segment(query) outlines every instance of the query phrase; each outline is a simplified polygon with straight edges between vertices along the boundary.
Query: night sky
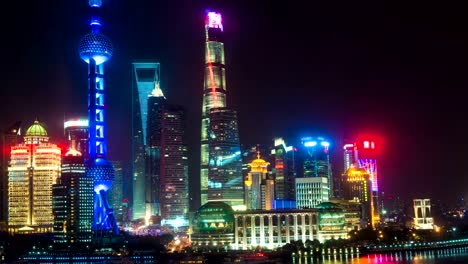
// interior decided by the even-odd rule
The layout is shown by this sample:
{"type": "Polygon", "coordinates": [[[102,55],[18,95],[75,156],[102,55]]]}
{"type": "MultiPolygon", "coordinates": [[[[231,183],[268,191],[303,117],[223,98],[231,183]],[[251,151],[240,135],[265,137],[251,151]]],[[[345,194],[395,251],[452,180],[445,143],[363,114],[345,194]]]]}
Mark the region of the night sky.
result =
{"type": "MultiPolygon", "coordinates": [[[[188,111],[187,141],[190,149],[192,191],[198,189],[199,144],[204,58],[204,15],[206,9],[219,10],[223,15],[227,77],[228,105],[238,110],[240,136],[242,145],[271,144],[274,136],[291,139],[308,135],[323,135],[331,139],[335,176],[341,174],[342,166],[341,144],[364,132],[380,138],[379,174],[383,191],[409,199],[416,197],[438,199],[448,202],[467,195],[468,125],[465,90],[468,86],[468,38],[466,9],[462,6],[453,6],[440,2],[436,5],[387,2],[383,3],[307,1],[197,1],[103,0],[102,15],[102,32],[114,42],[114,57],[105,65],[109,153],[109,159],[129,162],[131,141],[131,61],[137,59],[153,59],[161,63],[161,85],[168,100],[183,105],[188,111]]],[[[88,22],[89,14],[86,0],[52,1],[8,1],[0,17],[2,32],[1,48],[3,55],[0,74],[0,128],[4,130],[15,121],[21,120],[25,129],[37,118],[47,124],[53,142],[63,140],[63,119],[75,115],[86,115],[87,93],[87,65],[79,58],[77,50],[80,38],[89,31],[88,22]]]]}

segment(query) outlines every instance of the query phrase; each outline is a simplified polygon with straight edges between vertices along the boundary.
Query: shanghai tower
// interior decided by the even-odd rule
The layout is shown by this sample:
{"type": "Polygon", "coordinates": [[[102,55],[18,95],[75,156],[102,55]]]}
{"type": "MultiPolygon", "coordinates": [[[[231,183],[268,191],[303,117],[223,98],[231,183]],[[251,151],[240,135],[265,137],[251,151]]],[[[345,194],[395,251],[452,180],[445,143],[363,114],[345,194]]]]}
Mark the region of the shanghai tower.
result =
{"type": "Polygon", "coordinates": [[[86,161],[86,176],[93,178],[94,184],[94,218],[92,226],[95,235],[101,235],[118,234],[119,232],[113,213],[113,209],[109,205],[107,198],[108,190],[111,188],[114,177],[114,170],[112,165],[107,159],[106,129],[105,120],[104,81],[104,63],[111,58],[113,51],[111,40],[99,32],[101,25],[99,15],[100,8],[102,4],[102,0],[89,0],[89,4],[91,12],[91,18],[90,22],[91,32],[87,34],[80,40],[79,49],[80,58],[88,64],[88,110],[89,130],[88,139],[89,147],[88,149],[89,155],[86,161]]]}
{"type": "Polygon", "coordinates": [[[206,16],[205,25],[205,32],[206,36],[205,45],[205,63],[202,114],[201,137],[201,168],[200,172],[201,188],[201,203],[202,205],[209,201],[225,201],[222,194],[224,193],[225,183],[229,182],[229,194],[233,189],[238,192],[240,199],[243,198],[242,186],[240,148],[238,139],[237,120],[224,120],[235,125],[223,125],[223,119],[237,119],[235,111],[226,108],[226,89],[225,66],[223,35],[223,27],[221,14],[216,12],[208,12],[206,16]],[[223,139],[216,136],[229,134],[230,142],[226,146],[226,151],[220,149],[219,146],[224,146],[223,139]],[[216,116],[216,119],[221,122],[216,131],[211,128],[210,116],[216,116]],[[231,128],[231,131],[219,131],[220,127],[231,128]],[[231,173],[229,179],[223,179],[227,172],[231,173]],[[219,199],[209,199],[216,194],[220,196],[219,199]],[[226,157],[229,159],[224,162],[216,162],[226,157]],[[218,146],[211,145],[210,142],[214,143],[218,146]]]}

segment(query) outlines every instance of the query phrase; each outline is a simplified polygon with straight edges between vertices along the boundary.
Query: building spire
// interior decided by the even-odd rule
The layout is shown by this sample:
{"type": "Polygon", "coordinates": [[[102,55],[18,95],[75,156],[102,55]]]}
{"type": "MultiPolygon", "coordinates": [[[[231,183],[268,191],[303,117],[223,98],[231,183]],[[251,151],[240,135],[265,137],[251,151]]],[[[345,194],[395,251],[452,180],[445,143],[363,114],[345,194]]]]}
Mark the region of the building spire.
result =
{"type": "Polygon", "coordinates": [[[165,97],[160,87],[159,81],[156,81],[155,83],[154,90],[153,88],[152,92],[150,96],[153,97],[162,97],[166,98],[165,97]]]}

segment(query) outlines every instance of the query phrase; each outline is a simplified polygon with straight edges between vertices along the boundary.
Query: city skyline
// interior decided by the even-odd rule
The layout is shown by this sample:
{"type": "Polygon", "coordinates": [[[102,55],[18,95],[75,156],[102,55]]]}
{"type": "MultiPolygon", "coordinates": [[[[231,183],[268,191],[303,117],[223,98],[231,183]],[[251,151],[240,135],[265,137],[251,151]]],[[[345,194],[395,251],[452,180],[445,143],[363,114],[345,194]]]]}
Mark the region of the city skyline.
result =
{"type": "MultiPolygon", "coordinates": [[[[206,8],[212,7],[223,14],[225,35],[227,82],[230,92],[227,104],[236,106],[238,112],[240,140],[243,145],[273,144],[273,137],[297,139],[303,136],[326,136],[331,139],[335,174],[341,175],[342,145],[361,133],[371,133],[384,139],[378,177],[384,192],[398,194],[408,199],[413,195],[446,200],[466,196],[462,154],[468,143],[462,136],[468,132],[462,121],[460,88],[467,84],[462,75],[468,55],[464,48],[468,42],[459,23],[463,16],[454,9],[450,19],[445,6],[438,13],[440,17],[430,16],[437,8],[428,5],[425,14],[413,14],[417,9],[411,6],[404,12],[397,7],[373,6],[359,10],[359,6],[348,6],[351,10],[337,10],[329,6],[319,4],[299,7],[287,7],[281,12],[279,6],[228,2],[222,5],[188,1],[182,6],[169,3],[154,4],[144,1],[137,7],[128,7],[124,2],[114,1],[102,14],[106,34],[115,42],[116,55],[106,69],[108,116],[110,160],[130,161],[131,106],[131,61],[135,59],[154,59],[161,64],[161,87],[167,97],[188,108],[188,120],[194,120],[189,137],[189,154],[191,185],[198,182],[199,147],[201,91],[203,83],[204,16],[206,8]],[[441,177],[453,177],[453,181],[440,181],[441,177]],[[265,119],[264,125],[258,128],[257,121],[265,119]],[[443,95],[430,90],[447,91],[443,95]],[[121,17],[126,12],[132,16],[121,17]]],[[[86,66],[79,61],[77,41],[88,31],[86,1],[67,3],[52,0],[54,8],[37,3],[32,4],[34,12],[27,11],[6,33],[14,36],[10,42],[1,44],[3,49],[14,51],[6,53],[7,64],[2,66],[1,113],[0,128],[5,129],[16,121],[23,121],[23,129],[37,117],[47,125],[54,142],[63,136],[63,119],[72,115],[86,116],[86,66]]],[[[22,10],[17,3],[10,3],[13,16],[22,10]]]]}

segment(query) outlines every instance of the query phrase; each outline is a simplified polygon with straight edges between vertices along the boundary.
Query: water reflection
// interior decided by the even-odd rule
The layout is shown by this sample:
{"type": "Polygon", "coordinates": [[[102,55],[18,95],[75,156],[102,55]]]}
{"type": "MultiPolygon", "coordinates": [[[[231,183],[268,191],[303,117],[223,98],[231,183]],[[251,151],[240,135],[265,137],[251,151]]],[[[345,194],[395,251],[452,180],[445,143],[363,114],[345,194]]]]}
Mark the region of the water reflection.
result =
{"type": "Polygon", "coordinates": [[[316,263],[325,264],[388,264],[392,263],[399,264],[445,264],[464,263],[468,263],[468,247],[462,248],[455,248],[438,250],[416,251],[396,252],[392,253],[372,254],[364,256],[348,255],[335,255],[325,256],[319,259],[303,258],[297,258],[293,259],[293,263],[298,264],[312,264],[316,263]]]}

